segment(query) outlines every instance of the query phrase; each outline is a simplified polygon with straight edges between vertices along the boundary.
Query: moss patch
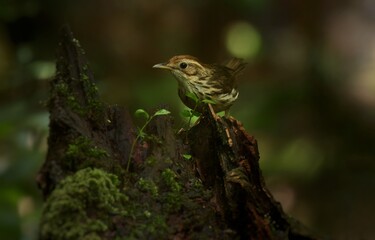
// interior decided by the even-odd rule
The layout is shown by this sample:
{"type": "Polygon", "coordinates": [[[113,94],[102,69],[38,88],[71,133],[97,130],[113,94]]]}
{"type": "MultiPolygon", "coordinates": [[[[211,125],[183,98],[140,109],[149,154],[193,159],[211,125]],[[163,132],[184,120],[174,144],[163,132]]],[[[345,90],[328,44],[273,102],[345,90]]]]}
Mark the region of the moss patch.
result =
{"type": "Polygon", "coordinates": [[[78,169],[82,169],[88,167],[102,168],[103,169],[109,170],[106,165],[110,156],[107,151],[97,146],[89,139],[83,136],[80,136],[75,139],[69,144],[64,157],[63,162],[64,166],[70,168],[74,166],[78,168],[78,169]]]}
{"type": "Polygon", "coordinates": [[[73,39],[73,44],[80,53],[81,62],[78,69],[70,63],[66,68],[69,69],[75,69],[74,71],[70,71],[67,73],[58,69],[57,68],[56,77],[52,86],[52,92],[50,101],[58,100],[64,103],[59,105],[65,105],[81,117],[93,120],[94,123],[99,122],[104,126],[107,122],[105,108],[105,104],[100,100],[99,95],[98,88],[95,83],[91,72],[88,65],[83,56],[84,52],[80,45],[78,40],[73,39]]]}
{"type": "Polygon", "coordinates": [[[113,239],[113,236],[129,239],[163,239],[168,236],[167,215],[160,207],[160,199],[158,193],[158,187],[151,180],[139,179],[135,184],[129,182],[122,193],[119,189],[119,180],[117,176],[99,169],[85,168],[62,180],[46,201],[42,214],[41,225],[41,239],[113,239]]]}
{"type": "Polygon", "coordinates": [[[181,193],[182,188],[181,184],[177,181],[177,177],[176,173],[169,168],[167,168],[161,173],[162,185],[165,189],[164,193],[162,197],[163,207],[168,211],[174,210],[178,210],[181,208],[183,196],[182,191],[181,193]]]}
{"type": "Polygon", "coordinates": [[[122,207],[128,199],[127,196],[119,192],[118,188],[119,182],[116,176],[97,169],[92,169],[88,168],[79,171],[75,174],[64,179],[52,193],[46,202],[43,210],[41,222],[41,239],[100,239],[108,231],[114,227],[113,216],[122,216],[126,215],[126,210],[122,207]]]}

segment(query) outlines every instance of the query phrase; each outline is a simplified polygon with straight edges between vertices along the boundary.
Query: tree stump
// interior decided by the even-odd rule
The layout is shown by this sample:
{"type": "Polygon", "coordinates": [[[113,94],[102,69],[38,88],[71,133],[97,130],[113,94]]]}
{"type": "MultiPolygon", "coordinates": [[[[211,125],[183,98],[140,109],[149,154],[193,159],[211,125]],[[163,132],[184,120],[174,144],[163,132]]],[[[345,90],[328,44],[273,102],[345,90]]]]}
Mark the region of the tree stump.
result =
{"type": "Polygon", "coordinates": [[[50,128],[47,157],[36,179],[45,201],[40,228],[40,239],[303,239],[319,239],[311,234],[284,213],[279,203],[275,201],[265,185],[259,166],[259,154],[256,139],[247,133],[240,122],[232,118],[217,117],[209,108],[191,129],[176,134],[171,116],[156,116],[145,129],[147,135],[142,138],[136,138],[137,130],[126,108],[107,105],[101,101],[83,50],[67,26],[61,30],[61,39],[57,53],[56,76],[51,82],[51,91],[48,107],[50,114],[50,128]],[[131,145],[136,146],[131,155],[131,145]]]}

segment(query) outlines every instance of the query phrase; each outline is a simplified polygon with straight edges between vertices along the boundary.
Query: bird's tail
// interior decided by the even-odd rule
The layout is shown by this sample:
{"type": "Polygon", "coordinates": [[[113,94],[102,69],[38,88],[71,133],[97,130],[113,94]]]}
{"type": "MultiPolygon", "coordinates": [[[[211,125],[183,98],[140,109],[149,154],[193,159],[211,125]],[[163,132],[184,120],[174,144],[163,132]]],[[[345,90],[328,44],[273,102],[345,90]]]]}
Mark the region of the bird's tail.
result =
{"type": "Polygon", "coordinates": [[[235,75],[242,71],[247,63],[242,59],[240,58],[232,58],[226,62],[225,65],[228,69],[229,68],[233,70],[233,74],[235,75]]]}

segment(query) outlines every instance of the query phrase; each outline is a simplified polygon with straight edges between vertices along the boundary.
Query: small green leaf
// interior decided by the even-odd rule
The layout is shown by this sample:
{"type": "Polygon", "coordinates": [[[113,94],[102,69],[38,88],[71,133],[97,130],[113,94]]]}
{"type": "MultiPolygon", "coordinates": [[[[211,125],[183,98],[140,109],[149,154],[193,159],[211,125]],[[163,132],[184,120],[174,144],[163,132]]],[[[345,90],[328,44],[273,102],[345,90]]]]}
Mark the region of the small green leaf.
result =
{"type": "Polygon", "coordinates": [[[149,119],[150,116],[149,115],[144,109],[137,109],[135,112],[135,116],[138,117],[143,117],[147,119],[149,119]]]}
{"type": "Polygon", "coordinates": [[[184,109],[181,111],[181,115],[184,117],[191,117],[192,115],[192,111],[188,109],[184,109]]]}
{"type": "Polygon", "coordinates": [[[196,117],[200,117],[201,115],[201,113],[196,111],[192,111],[191,114],[196,117]]]}
{"type": "Polygon", "coordinates": [[[196,103],[199,101],[198,97],[193,93],[192,92],[188,92],[186,95],[187,97],[191,99],[196,103]]]}
{"type": "Polygon", "coordinates": [[[170,111],[169,111],[165,109],[161,109],[159,110],[156,112],[155,112],[153,116],[167,115],[170,114],[170,111]]]}
{"type": "Polygon", "coordinates": [[[140,138],[144,138],[148,135],[144,132],[142,131],[141,130],[138,134],[140,138]]]}
{"type": "Polygon", "coordinates": [[[192,157],[192,155],[188,154],[183,154],[182,157],[187,160],[190,160],[192,157]]]}
{"type": "Polygon", "coordinates": [[[203,103],[212,104],[216,104],[216,102],[214,100],[210,99],[206,99],[202,100],[203,103]]]}

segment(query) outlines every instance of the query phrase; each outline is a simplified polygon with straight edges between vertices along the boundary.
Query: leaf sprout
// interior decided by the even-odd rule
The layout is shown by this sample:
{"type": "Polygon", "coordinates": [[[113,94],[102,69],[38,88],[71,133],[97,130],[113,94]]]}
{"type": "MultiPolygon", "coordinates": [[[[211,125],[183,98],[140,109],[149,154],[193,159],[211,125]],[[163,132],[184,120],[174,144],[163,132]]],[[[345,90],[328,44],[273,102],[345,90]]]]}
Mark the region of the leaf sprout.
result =
{"type": "Polygon", "coordinates": [[[152,115],[150,117],[150,114],[146,111],[143,109],[137,109],[134,114],[137,117],[146,119],[146,121],[142,127],[140,128],[136,137],[132,144],[128,159],[126,170],[128,173],[129,169],[131,160],[131,158],[133,155],[134,150],[135,146],[139,139],[144,137],[147,135],[144,131],[144,130],[154,117],[158,116],[169,115],[170,113],[171,112],[165,109],[161,109],[157,111],[152,115]]]}

